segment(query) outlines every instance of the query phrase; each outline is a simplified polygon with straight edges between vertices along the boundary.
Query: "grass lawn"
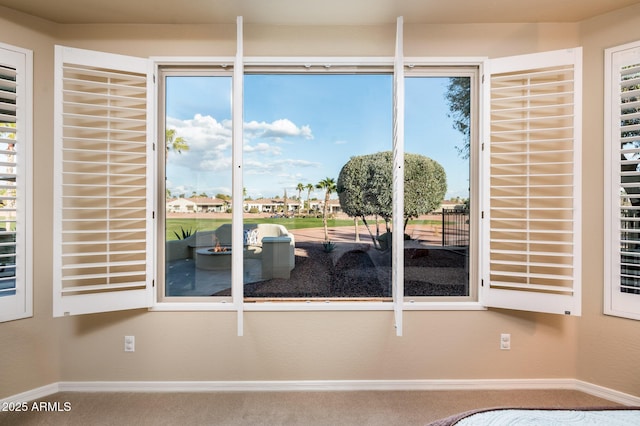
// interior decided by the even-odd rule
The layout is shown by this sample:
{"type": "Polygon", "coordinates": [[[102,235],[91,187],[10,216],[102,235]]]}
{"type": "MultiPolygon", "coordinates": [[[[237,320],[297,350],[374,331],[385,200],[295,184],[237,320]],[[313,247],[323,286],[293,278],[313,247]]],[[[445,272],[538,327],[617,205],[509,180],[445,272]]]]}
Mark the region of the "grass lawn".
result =
{"type": "MultiPolygon", "coordinates": [[[[201,231],[217,229],[220,225],[231,222],[230,218],[211,219],[209,218],[204,219],[188,218],[171,218],[166,220],[166,237],[167,241],[177,239],[175,232],[182,235],[182,230],[201,231]]],[[[270,223],[281,224],[290,230],[297,229],[323,227],[322,218],[297,218],[293,219],[281,218],[249,218],[244,220],[244,223],[256,224],[263,223],[270,223]]],[[[328,227],[353,226],[353,220],[335,219],[330,219],[328,222],[328,227]]]]}
{"type": "MultiPolygon", "coordinates": [[[[217,229],[220,225],[231,222],[231,218],[198,218],[170,218],[166,220],[166,241],[177,239],[175,232],[182,235],[182,230],[193,232],[197,230],[204,231],[217,229]]],[[[252,224],[267,223],[281,224],[290,230],[309,228],[316,228],[324,226],[321,218],[315,218],[310,217],[306,218],[246,218],[243,222],[252,224]]],[[[328,228],[347,226],[353,226],[353,219],[328,219],[328,228]]],[[[417,219],[415,220],[410,220],[408,224],[423,225],[439,225],[442,221],[430,219],[417,219]]],[[[363,222],[359,221],[360,225],[363,222]]]]}

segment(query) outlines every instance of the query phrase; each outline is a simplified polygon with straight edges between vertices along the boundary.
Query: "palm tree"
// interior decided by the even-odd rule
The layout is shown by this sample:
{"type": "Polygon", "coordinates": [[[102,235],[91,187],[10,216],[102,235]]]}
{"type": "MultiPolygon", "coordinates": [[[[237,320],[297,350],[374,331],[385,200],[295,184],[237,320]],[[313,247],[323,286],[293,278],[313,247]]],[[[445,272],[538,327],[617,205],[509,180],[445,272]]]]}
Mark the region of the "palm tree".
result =
{"type": "Polygon", "coordinates": [[[309,183],[306,185],[307,193],[307,213],[309,213],[311,209],[310,208],[310,194],[314,187],[311,183],[309,183]]]}
{"type": "MultiPolygon", "coordinates": [[[[301,193],[304,189],[305,188],[304,184],[300,183],[298,183],[296,187],[296,188],[298,192],[298,200],[299,204],[301,200],[301,193]]],[[[300,210],[300,208],[298,211],[299,214],[300,210]]]]}
{"type": "Polygon", "coordinates": [[[323,221],[325,241],[329,241],[328,234],[327,218],[328,214],[328,206],[330,194],[336,190],[336,183],[334,179],[328,177],[320,181],[316,186],[316,188],[325,190],[325,196],[323,210],[323,221]]]}
{"type": "Polygon", "coordinates": [[[176,137],[176,129],[166,129],[165,136],[166,148],[166,152],[173,151],[177,151],[178,153],[182,153],[182,151],[188,151],[189,147],[187,142],[184,138],[180,136],[176,137]]]}

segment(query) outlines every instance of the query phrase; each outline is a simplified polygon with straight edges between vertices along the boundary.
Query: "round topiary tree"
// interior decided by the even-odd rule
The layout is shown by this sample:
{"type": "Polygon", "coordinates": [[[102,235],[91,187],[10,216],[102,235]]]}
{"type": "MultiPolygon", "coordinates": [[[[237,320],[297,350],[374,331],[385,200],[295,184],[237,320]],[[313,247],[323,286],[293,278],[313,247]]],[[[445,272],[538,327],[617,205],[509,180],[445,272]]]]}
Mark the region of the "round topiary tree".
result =
{"type": "MultiPolygon", "coordinates": [[[[393,159],[390,150],[373,154],[352,157],[341,169],[336,186],[342,210],[348,215],[355,218],[361,218],[365,224],[375,246],[379,246],[367,222],[367,216],[378,216],[384,219],[387,230],[389,233],[393,207],[392,170],[393,159]]],[[[443,167],[435,161],[423,155],[407,153],[404,160],[405,165],[404,170],[404,212],[405,228],[409,219],[428,213],[436,209],[442,201],[446,192],[446,174],[443,167]]]]}

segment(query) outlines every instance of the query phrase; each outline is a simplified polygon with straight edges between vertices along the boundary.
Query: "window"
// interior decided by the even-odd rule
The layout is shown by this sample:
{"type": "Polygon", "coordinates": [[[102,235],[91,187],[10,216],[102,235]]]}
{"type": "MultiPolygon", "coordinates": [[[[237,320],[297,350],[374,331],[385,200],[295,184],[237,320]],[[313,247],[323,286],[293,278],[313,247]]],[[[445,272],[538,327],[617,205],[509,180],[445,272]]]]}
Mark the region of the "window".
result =
{"type": "MultiPolygon", "coordinates": [[[[244,75],[243,212],[243,284],[245,300],[259,301],[267,299],[344,299],[391,300],[392,159],[392,73],[390,67],[371,67],[354,72],[353,67],[300,66],[297,73],[290,67],[261,67],[259,72],[248,66],[244,75]]],[[[192,69],[161,68],[160,91],[165,94],[163,113],[167,146],[166,159],[159,162],[166,172],[165,232],[165,297],[231,297],[232,162],[231,157],[231,77],[228,72],[209,66],[208,74],[192,69]]],[[[432,68],[414,69],[406,84],[407,122],[405,149],[406,174],[405,179],[405,293],[412,299],[423,296],[470,296],[469,261],[470,233],[470,139],[453,127],[446,93],[462,97],[471,104],[471,80],[476,87],[477,69],[451,69],[447,75],[432,68]]],[[[466,109],[461,118],[469,121],[471,110],[466,109]]]]}
{"type": "Polygon", "coordinates": [[[399,334],[404,309],[465,309],[491,306],[580,315],[580,186],[581,48],[501,59],[404,59],[400,48],[395,58],[243,58],[240,29],[236,58],[157,58],[149,61],[61,47],[57,49],[56,106],[56,200],[62,211],[56,218],[56,245],[62,247],[56,269],[61,286],[55,289],[59,314],[143,307],[153,304],[153,292],[159,299],[156,309],[216,309],[237,311],[240,334],[243,310],[296,309],[393,309],[399,334]],[[451,108],[451,100],[466,99],[461,106],[451,108]],[[157,257],[153,247],[154,225],[157,237],[157,257]],[[157,113],[157,131],[149,124],[157,113]],[[444,102],[452,89],[459,93],[444,102]],[[158,211],[151,209],[155,193],[158,211]]]}
{"type": "Polygon", "coordinates": [[[30,235],[32,224],[31,206],[32,186],[30,173],[31,167],[32,135],[32,52],[6,45],[0,43],[0,321],[8,321],[32,316],[32,257],[30,235]]]}
{"type": "MultiPolygon", "coordinates": [[[[405,177],[405,211],[414,205],[419,209],[420,203],[429,202],[429,206],[409,221],[405,231],[404,276],[405,300],[418,300],[430,297],[435,300],[477,300],[477,267],[471,267],[472,260],[477,258],[476,254],[478,225],[477,218],[477,200],[471,197],[477,195],[477,174],[471,173],[471,164],[477,164],[477,96],[478,68],[460,66],[446,69],[414,66],[406,68],[405,79],[405,132],[404,142],[406,166],[405,177]],[[432,167],[441,166],[445,174],[446,192],[438,193],[429,186],[438,181],[434,177],[427,178],[427,185],[415,186],[416,181],[409,166],[414,156],[423,156],[435,162],[432,167]],[[433,201],[427,198],[435,194],[439,194],[433,201]]],[[[426,165],[418,168],[424,170],[430,168],[426,165]]]]}
{"type": "Polygon", "coordinates": [[[211,66],[208,71],[190,69],[160,68],[160,90],[164,95],[161,134],[165,134],[165,146],[159,169],[164,175],[164,182],[165,208],[159,211],[164,220],[164,277],[159,277],[159,282],[164,284],[161,299],[215,296],[224,292],[230,295],[231,279],[232,143],[231,78],[229,67],[211,66]]]}
{"type": "Polygon", "coordinates": [[[604,313],[634,319],[640,319],[640,42],[607,49],[605,53],[605,205],[605,290],[604,313]]]}
{"type": "Polygon", "coordinates": [[[261,273],[251,274],[252,247],[245,253],[245,299],[257,301],[276,298],[321,300],[349,299],[389,300],[391,296],[390,250],[383,251],[380,245],[391,226],[391,192],[392,108],[392,75],[390,67],[368,67],[353,73],[350,66],[333,65],[327,70],[325,66],[299,66],[298,73],[283,71],[274,66],[267,72],[256,72],[247,67],[244,83],[245,129],[243,186],[247,189],[243,222],[250,235],[257,233],[261,273]],[[387,198],[383,209],[367,214],[353,209],[354,198],[362,195],[363,181],[353,182],[354,163],[362,164],[366,161],[377,162],[376,174],[369,174],[370,189],[387,198]]]}

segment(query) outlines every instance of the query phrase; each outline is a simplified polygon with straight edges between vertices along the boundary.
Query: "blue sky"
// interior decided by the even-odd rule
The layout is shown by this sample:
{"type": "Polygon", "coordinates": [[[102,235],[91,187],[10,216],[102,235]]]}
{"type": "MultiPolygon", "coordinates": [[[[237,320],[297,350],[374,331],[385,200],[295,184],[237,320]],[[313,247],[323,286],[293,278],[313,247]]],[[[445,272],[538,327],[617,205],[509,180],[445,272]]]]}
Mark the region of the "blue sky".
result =
{"type": "MultiPolygon", "coordinates": [[[[392,149],[392,75],[275,75],[246,75],[244,85],[244,187],[252,198],[283,196],[285,189],[288,196],[299,195],[295,187],[299,183],[314,185],[326,177],[337,179],[340,169],[352,156],[392,149]]],[[[167,165],[167,185],[173,196],[206,193],[212,196],[218,193],[231,194],[231,77],[169,77],[167,84],[167,127],[174,128],[189,144],[190,150],[182,153],[170,152],[167,165]]],[[[448,196],[468,197],[468,162],[460,158],[455,147],[462,145],[462,135],[453,129],[444,96],[447,78],[407,78],[406,91],[405,151],[426,155],[441,163],[448,173],[448,196]]],[[[312,196],[321,197],[321,191],[316,191],[312,196]]]]}

